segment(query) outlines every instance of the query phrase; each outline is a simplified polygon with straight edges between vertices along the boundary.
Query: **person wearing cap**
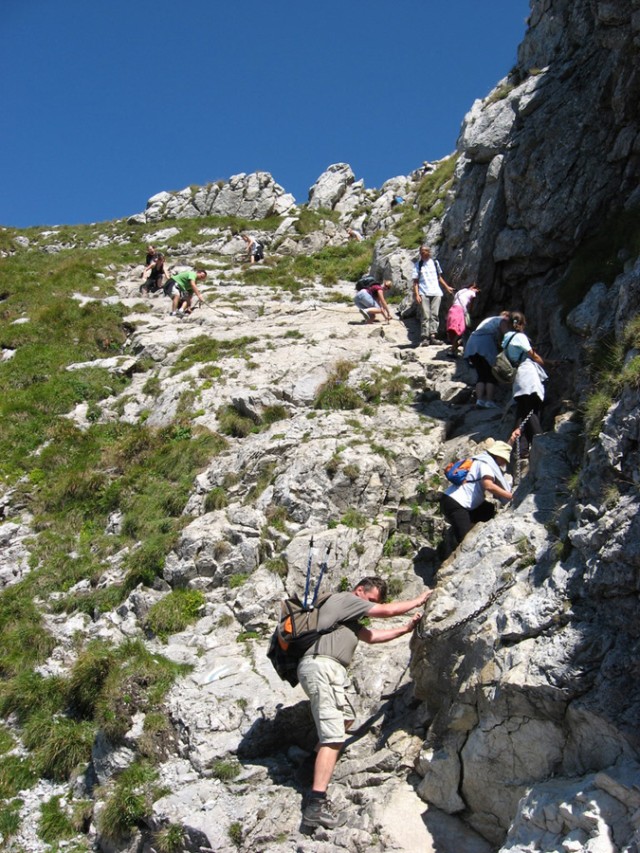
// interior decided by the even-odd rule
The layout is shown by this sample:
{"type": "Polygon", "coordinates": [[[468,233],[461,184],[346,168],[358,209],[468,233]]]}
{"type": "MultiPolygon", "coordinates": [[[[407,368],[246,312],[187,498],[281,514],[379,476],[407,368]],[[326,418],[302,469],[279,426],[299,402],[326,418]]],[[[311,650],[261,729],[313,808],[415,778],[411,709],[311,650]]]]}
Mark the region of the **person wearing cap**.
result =
{"type": "Polygon", "coordinates": [[[511,446],[503,441],[493,441],[486,450],[474,456],[465,481],[459,486],[451,485],[441,497],[441,509],[447,521],[451,524],[457,545],[461,542],[474,524],[480,521],[485,522],[494,517],[496,509],[495,504],[485,499],[487,493],[498,499],[502,504],[506,504],[513,496],[505,472],[511,456],[511,446]]]}

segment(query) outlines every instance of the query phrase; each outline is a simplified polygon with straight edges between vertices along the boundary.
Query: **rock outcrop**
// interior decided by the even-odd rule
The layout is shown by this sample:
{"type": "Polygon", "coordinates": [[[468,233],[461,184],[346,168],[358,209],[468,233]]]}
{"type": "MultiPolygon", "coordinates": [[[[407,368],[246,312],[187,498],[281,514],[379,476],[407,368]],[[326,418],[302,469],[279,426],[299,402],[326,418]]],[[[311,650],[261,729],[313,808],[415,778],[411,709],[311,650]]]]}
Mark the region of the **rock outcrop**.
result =
{"type": "MultiPolygon", "coordinates": [[[[443,164],[432,164],[367,191],[347,164],[331,165],[309,191],[318,230],[303,235],[295,228],[302,211],[268,173],[235,176],[227,182],[155,196],[134,220],[144,239],[168,241],[174,268],[206,266],[205,306],[182,318],[168,316],[162,295],[141,299],[139,267],[106,266],[108,296],[75,294],[79,304],[118,306],[127,340],[118,355],[64,365],[75,378],[95,370],[108,377],[99,406],[85,398],[63,417],[82,432],[131,424],[154,435],[225,433],[175,510],[183,523],[152,582],[132,584],[116,606],[64,608],[69,595],[82,599],[125,582],[129,562],[145,543],[110,548],[99,571],[66,579],[61,589],[34,584],[52,652],[31,674],[56,685],[92,641],[129,649],[128,640],[186,668],[166,697],[162,713],[128,709],[149,686],[131,685],[119,705],[123,731],[97,730],[88,762],[65,782],[41,780],[9,799],[20,820],[8,849],[48,850],[37,830],[42,800],[57,799],[64,814],[88,808],[83,832],[97,850],[143,852],[152,849],[329,853],[333,851],[479,851],[636,851],[640,845],[639,635],[640,509],[639,491],[640,264],[637,246],[639,148],[637,50],[640,32],[638,0],[533,0],[530,24],[515,68],[490,96],[474,104],[460,132],[454,180],[421,233],[457,281],[479,280],[482,292],[477,316],[505,307],[525,309],[536,348],[551,356],[545,423],[511,504],[452,551],[437,504],[444,462],[473,452],[489,437],[508,438],[513,417],[473,406],[474,373],[440,349],[418,348],[415,321],[365,326],[352,306],[353,282],[280,275],[299,256],[346,244],[345,224],[355,223],[376,240],[370,268],[402,290],[410,282],[413,253],[398,225],[405,211],[425,203],[423,180],[443,164]],[[314,573],[327,556],[327,588],[350,587],[364,574],[385,574],[397,595],[411,596],[426,582],[435,588],[409,656],[406,642],[358,650],[353,669],[360,716],[332,782],[332,797],[347,819],[339,830],[304,838],[298,824],[315,738],[304,694],[279,682],[264,653],[281,597],[302,588],[312,536],[314,573]],[[101,819],[118,780],[141,758],[156,760],[157,786],[145,812],[118,838],[101,819]],[[212,215],[261,221],[274,215],[284,217],[271,237],[270,263],[244,269],[236,259],[244,245],[229,227],[209,224],[184,238],[179,220],[212,215]],[[198,606],[192,625],[173,632],[154,631],[149,615],[172,592],[194,593],[198,606]]],[[[41,470],[2,497],[0,584],[10,594],[38,568],[30,550],[48,524],[30,515],[29,494],[45,477],[41,470]]],[[[10,251],[56,253],[73,246],[74,232],[62,229],[14,239],[10,251]]],[[[28,754],[20,721],[3,693],[12,738],[11,761],[28,754]]],[[[104,531],[88,525],[77,535],[118,538],[125,522],[122,511],[111,508],[104,531]]],[[[97,229],[83,249],[126,243],[129,237],[97,229]]],[[[137,806],[147,791],[142,783],[130,793],[137,806]]]]}
{"type": "Polygon", "coordinates": [[[573,2],[537,0],[532,3],[529,29],[518,52],[518,64],[489,97],[476,101],[465,118],[459,138],[455,198],[443,220],[443,262],[459,271],[462,280],[476,279],[490,291],[486,298],[505,304],[518,300],[533,317],[536,313],[535,302],[548,306],[555,285],[579,246],[604,228],[617,212],[639,207],[640,142],[639,87],[637,64],[640,22],[634,2],[573,2]]]}
{"type": "Polygon", "coordinates": [[[233,176],[227,181],[221,181],[202,187],[188,187],[178,192],[160,192],[149,199],[144,213],[135,217],[136,221],[156,222],[166,219],[192,218],[206,216],[237,217],[247,219],[260,220],[272,216],[285,215],[295,204],[294,197],[277,184],[268,172],[256,172],[249,174],[243,173],[233,176]]]}

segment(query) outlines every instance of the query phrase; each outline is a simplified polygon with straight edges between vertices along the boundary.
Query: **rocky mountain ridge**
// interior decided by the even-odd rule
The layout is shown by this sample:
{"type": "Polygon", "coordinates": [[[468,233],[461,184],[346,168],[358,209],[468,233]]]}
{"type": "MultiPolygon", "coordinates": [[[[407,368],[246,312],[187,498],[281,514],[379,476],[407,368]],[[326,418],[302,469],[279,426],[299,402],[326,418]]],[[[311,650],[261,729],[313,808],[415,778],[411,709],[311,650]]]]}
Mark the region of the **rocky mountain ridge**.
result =
{"type": "MultiPolygon", "coordinates": [[[[100,713],[86,752],[60,780],[52,770],[7,796],[1,831],[13,849],[44,850],[40,811],[43,801],[83,829],[68,843],[108,850],[413,850],[636,850],[639,843],[638,736],[638,401],[640,250],[633,227],[638,170],[637,3],[535,1],[516,70],[466,117],[455,157],[375,191],[364,190],[346,164],[333,166],[315,183],[308,208],[317,218],[301,233],[303,213],[267,175],[238,176],[225,186],[162,196],[125,226],[15,236],[9,261],[34,256],[109,251],[153,240],[168,248],[173,268],[194,264],[209,269],[204,306],[183,320],[168,317],[163,297],[140,300],[140,266],[110,261],[73,293],[55,265],[46,274],[99,332],[102,354],[64,364],[85,398],[63,411],[74,442],[126,429],[123,455],[105,451],[107,468],[64,488],[72,545],[58,563],[53,536],[42,550],[55,519],[42,511],[43,478],[65,433],[58,426],[36,447],[24,479],[3,494],[3,576],[5,611],[17,609],[17,592],[31,580],[51,643],[32,670],[43,701],[59,678],[79,681],[91,642],[121,649],[143,637],[146,649],[176,666],[189,665],[156,708],[145,704],[153,678],[132,673],[112,705],[98,677],[100,713]],[[471,371],[435,349],[417,349],[414,322],[364,327],[351,305],[353,273],[368,265],[403,293],[409,280],[415,222],[456,282],[477,278],[483,289],[478,316],[501,307],[525,308],[538,346],[557,361],[548,393],[547,433],[535,442],[530,466],[511,507],[477,529],[447,558],[446,531],[435,505],[444,462],[510,430],[511,416],[473,408],[471,371]],[[318,564],[330,543],[329,584],[335,589],[375,570],[388,576],[397,595],[409,595],[427,581],[435,587],[407,674],[408,650],[403,642],[359,652],[354,667],[363,724],[339,763],[332,795],[346,816],[344,828],[303,839],[299,833],[299,808],[314,734],[302,695],[279,682],[262,654],[279,598],[302,585],[312,535],[318,564]],[[113,485],[160,445],[173,466],[202,436],[219,436],[184,492],[176,481],[165,498],[167,527],[179,518],[179,532],[149,579],[150,542],[138,538],[126,497],[109,498],[113,485]],[[239,226],[268,235],[268,264],[242,267],[239,226]],[[158,606],[177,599],[194,605],[187,626],[160,621],[158,606]],[[74,509],[79,494],[99,491],[98,530],[74,509]],[[112,346],[106,313],[121,310],[122,344],[112,346]],[[362,249],[346,242],[345,223],[360,224],[368,240],[362,249]],[[49,561],[64,578],[54,589],[38,579],[49,561]],[[87,538],[103,562],[83,572],[87,538]],[[326,252],[352,275],[328,275],[326,252]],[[254,222],[187,221],[250,214],[254,222]],[[108,596],[119,585],[127,593],[111,606],[108,596]],[[93,397],[90,374],[105,378],[93,397]],[[323,265],[300,269],[319,254],[323,265]],[[597,105],[599,122],[583,120],[597,105]],[[283,219],[266,224],[278,205],[283,219]]],[[[51,742],[19,701],[27,686],[5,664],[0,704],[14,744],[2,759],[3,781],[51,742]]],[[[18,378],[38,303],[27,309],[8,292],[2,356],[18,378]]],[[[117,671],[103,650],[91,673],[117,671]]],[[[165,466],[147,490],[161,492],[170,473],[165,466]]],[[[23,385],[46,382],[40,364],[23,385]]],[[[87,720],[76,689],[72,717],[87,720]]],[[[52,730],[66,718],[61,709],[47,723],[52,730]]],[[[78,351],[89,350],[78,326],[78,351]]]]}

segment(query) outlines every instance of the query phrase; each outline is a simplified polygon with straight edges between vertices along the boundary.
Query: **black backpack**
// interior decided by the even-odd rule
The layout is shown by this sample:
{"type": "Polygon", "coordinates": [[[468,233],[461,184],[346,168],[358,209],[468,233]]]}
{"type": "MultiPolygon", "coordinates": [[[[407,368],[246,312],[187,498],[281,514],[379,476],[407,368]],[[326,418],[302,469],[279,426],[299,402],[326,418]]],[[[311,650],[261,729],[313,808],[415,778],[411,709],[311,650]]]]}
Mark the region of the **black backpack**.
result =
{"type": "Polygon", "coordinates": [[[374,277],[369,274],[365,274],[359,278],[355,285],[356,291],[360,291],[368,288],[373,285],[377,283],[374,277]]]}
{"type": "Polygon", "coordinates": [[[298,596],[282,600],[280,618],[271,638],[267,654],[280,678],[294,687],[298,684],[297,667],[305,653],[321,636],[334,630],[335,625],[325,630],[318,630],[319,610],[330,596],[330,593],[319,598],[316,602],[305,606],[298,596]]]}

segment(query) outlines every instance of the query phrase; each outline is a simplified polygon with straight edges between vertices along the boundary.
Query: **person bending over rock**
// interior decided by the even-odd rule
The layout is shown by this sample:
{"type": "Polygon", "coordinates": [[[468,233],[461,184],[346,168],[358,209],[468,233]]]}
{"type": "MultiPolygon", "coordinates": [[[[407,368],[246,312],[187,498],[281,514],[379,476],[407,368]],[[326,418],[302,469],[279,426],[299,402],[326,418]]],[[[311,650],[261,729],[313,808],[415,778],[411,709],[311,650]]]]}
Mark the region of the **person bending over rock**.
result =
{"type": "Polygon", "coordinates": [[[384,295],[391,287],[391,282],[387,280],[381,284],[375,283],[361,290],[357,291],[354,298],[354,302],[367,323],[371,323],[376,322],[376,315],[381,314],[389,323],[391,319],[390,311],[384,295]]]}
{"type": "Polygon", "coordinates": [[[207,272],[201,269],[196,271],[189,271],[178,273],[168,280],[164,287],[164,293],[172,298],[172,306],[171,315],[178,313],[190,313],[192,297],[195,294],[200,302],[204,300],[197,286],[196,282],[203,282],[207,276],[207,272]]]}
{"type": "Polygon", "coordinates": [[[140,287],[140,293],[155,293],[163,287],[164,278],[168,275],[165,265],[165,256],[161,253],[156,253],[149,264],[143,270],[142,276],[143,280],[148,272],[149,274],[140,287]]]}
{"type": "Polygon", "coordinates": [[[485,499],[485,494],[489,493],[505,504],[513,498],[510,485],[504,475],[510,460],[512,448],[507,442],[495,441],[486,450],[473,457],[473,463],[469,469],[465,481],[459,486],[451,485],[442,496],[440,502],[443,514],[452,527],[457,545],[462,541],[474,524],[480,521],[485,522],[494,517],[496,509],[493,503],[485,499]]]}
{"type": "Polygon", "coordinates": [[[427,590],[410,600],[385,603],[387,592],[387,582],[378,577],[366,577],[358,582],[353,591],[333,594],[323,603],[319,613],[319,630],[332,629],[317,640],[304,655],[298,666],[298,678],[303,689],[309,698],[319,740],[314,768],[313,785],[303,812],[303,823],[310,827],[321,826],[332,829],[340,822],[331,810],[326,793],[348,730],[355,720],[355,713],[348,697],[349,685],[347,671],[359,641],[370,644],[387,642],[412,632],[422,615],[418,612],[404,625],[386,630],[363,627],[360,621],[363,617],[386,618],[403,615],[425,603],[432,590],[427,590]]]}
{"type": "Polygon", "coordinates": [[[498,316],[491,317],[484,319],[471,334],[465,346],[464,357],[475,370],[477,374],[476,393],[476,408],[501,408],[494,401],[494,397],[497,383],[491,369],[495,363],[501,342],[509,326],[509,312],[504,312],[498,316]]]}
{"type": "Polygon", "coordinates": [[[242,238],[247,245],[248,255],[248,259],[250,263],[253,263],[264,259],[264,247],[257,239],[250,235],[246,234],[241,234],[242,238]]]}

